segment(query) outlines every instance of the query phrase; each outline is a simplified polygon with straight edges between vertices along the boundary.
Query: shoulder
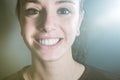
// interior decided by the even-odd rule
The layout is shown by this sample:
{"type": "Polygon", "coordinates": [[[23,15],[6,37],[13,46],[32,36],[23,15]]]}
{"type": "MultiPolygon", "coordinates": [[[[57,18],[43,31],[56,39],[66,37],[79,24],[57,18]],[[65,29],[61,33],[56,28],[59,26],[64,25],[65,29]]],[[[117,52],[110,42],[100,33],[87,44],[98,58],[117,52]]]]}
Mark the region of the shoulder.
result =
{"type": "Polygon", "coordinates": [[[85,66],[85,70],[80,80],[119,80],[117,79],[116,78],[116,77],[109,73],[102,70],[98,69],[94,67],[89,66],[85,66]]]}
{"type": "Polygon", "coordinates": [[[22,68],[22,69],[15,73],[8,76],[1,80],[24,80],[23,75],[24,70],[28,67],[29,66],[22,68]]]}
{"type": "Polygon", "coordinates": [[[18,72],[17,72],[13,74],[8,76],[1,80],[25,80],[23,79],[19,79],[22,78],[22,73],[19,73],[22,71],[18,72]]]}

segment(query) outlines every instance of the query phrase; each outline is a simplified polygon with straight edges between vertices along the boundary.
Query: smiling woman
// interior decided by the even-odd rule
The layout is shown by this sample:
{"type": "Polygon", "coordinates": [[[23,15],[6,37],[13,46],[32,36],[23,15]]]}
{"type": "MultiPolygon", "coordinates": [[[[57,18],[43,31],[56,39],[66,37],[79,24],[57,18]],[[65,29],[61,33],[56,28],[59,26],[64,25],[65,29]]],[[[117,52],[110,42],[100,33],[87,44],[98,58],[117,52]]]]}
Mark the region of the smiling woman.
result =
{"type": "Polygon", "coordinates": [[[80,34],[79,30],[83,19],[84,13],[81,8],[82,2],[81,0],[32,0],[18,0],[17,8],[17,12],[21,27],[21,34],[24,40],[24,41],[31,52],[32,59],[32,63],[31,65],[24,68],[18,72],[4,79],[5,80],[97,80],[117,80],[106,76],[108,74],[103,74],[102,70],[94,69],[96,68],[91,68],[82,64],[81,64],[74,60],[72,54],[74,54],[74,52],[72,52],[72,46],[74,42],[76,37],[80,34]]]}

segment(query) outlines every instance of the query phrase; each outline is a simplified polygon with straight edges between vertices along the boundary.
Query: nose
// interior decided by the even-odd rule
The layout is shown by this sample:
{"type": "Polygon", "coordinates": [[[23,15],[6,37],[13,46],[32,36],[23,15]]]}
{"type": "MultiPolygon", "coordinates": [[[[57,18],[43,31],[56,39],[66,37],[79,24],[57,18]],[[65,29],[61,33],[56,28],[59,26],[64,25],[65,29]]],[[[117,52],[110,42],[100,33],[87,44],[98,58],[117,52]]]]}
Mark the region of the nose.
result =
{"type": "Polygon", "coordinates": [[[52,14],[48,14],[47,13],[46,18],[44,25],[44,29],[47,31],[50,31],[55,29],[55,23],[54,16],[52,14]]]}
{"type": "Polygon", "coordinates": [[[43,17],[39,19],[42,19],[40,21],[42,22],[39,22],[43,25],[39,25],[40,30],[45,32],[49,32],[55,30],[55,18],[52,12],[53,11],[48,11],[44,10],[43,14],[41,16],[43,17]]]}

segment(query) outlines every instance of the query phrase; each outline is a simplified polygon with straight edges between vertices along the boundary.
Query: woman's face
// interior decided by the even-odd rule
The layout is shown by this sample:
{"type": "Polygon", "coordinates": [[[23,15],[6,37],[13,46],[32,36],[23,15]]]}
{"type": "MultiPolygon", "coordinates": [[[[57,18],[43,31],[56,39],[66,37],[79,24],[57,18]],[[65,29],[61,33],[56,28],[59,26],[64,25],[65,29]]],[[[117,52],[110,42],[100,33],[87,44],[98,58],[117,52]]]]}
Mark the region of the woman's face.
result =
{"type": "Polygon", "coordinates": [[[79,13],[79,0],[26,0],[28,1],[25,6],[25,10],[22,11],[24,11],[22,17],[24,17],[24,22],[20,21],[24,24],[21,27],[21,32],[27,46],[28,46],[32,53],[32,55],[36,56],[43,60],[54,60],[58,59],[64,55],[71,52],[71,47],[75,39],[77,32],[78,28],[79,29],[82,19],[82,14],[79,13]]]}

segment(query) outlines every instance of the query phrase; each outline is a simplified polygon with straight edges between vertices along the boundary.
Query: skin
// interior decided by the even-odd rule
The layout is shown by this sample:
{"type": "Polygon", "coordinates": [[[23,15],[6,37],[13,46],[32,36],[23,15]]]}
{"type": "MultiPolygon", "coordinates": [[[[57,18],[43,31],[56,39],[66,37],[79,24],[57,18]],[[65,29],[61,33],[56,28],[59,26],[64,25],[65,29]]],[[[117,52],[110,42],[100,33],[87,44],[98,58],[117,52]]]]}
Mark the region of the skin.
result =
{"type": "Polygon", "coordinates": [[[26,2],[25,8],[23,9],[22,17],[21,21],[20,21],[22,25],[21,28],[21,33],[26,44],[31,51],[32,59],[32,64],[30,68],[29,67],[28,72],[32,73],[32,79],[35,80],[76,80],[81,76],[84,71],[84,66],[80,64],[73,60],[72,55],[72,50],[71,48],[73,43],[75,39],[77,34],[77,30],[79,29],[83,18],[83,14],[79,12],[79,0],[37,0],[33,2],[26,2]],[[56,43],[52,45],[41,44],[39,41],[42,40],[47,40],[50,39],[56,39],[60,40],[56,43]]]}

